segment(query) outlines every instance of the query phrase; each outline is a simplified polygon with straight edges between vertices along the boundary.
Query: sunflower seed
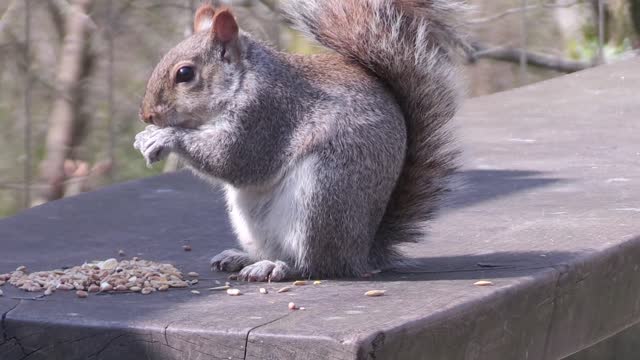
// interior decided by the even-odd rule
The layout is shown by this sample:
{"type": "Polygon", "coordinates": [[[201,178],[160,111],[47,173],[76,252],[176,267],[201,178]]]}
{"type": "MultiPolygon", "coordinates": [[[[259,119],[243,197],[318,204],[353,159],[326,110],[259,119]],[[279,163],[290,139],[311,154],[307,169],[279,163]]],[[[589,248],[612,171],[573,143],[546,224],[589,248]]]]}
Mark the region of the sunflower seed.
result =
{"type": "Polygon", "coordinates": [[[475,286],[492,286],[494,285],[493,282],[485,280],[481,280],[474,283],[475,286]]]}
{"type": "Polygon", "coordinates": [[[377,297],[382,296],[384,295],[386,291],[384,290],[372,290],[365,292],[365,296],[373,297],[377,297]]]}
{"type": "Polygon", "coordinates": [[[226,290],[230,289],[230,286],[226,285],[224,286],[222,286],[210,288],[207,290],[212,291],[217,291],[226,290]]]}
{"type": "Polygon", "coordinates": [[[231,296],[236,296],[241,295],[241,291],[238,289],[227,289],[227,294],[231,296]]]}

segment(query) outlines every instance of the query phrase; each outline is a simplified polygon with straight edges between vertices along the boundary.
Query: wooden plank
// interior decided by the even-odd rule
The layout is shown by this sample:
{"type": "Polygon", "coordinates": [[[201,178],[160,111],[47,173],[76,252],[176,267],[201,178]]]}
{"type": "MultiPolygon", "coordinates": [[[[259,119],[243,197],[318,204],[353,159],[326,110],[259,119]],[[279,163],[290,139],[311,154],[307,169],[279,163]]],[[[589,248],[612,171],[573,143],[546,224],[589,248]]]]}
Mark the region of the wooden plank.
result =
{"type": "Polygon", "coordinates": [[[292,359],[421,358],[437,359],[560,358],[578,352],[640,321],[638,261],[640,257],[640,173],[637,143],[640,122],[640,61],[634,60],[595,69],[514,91],[469,101],[459,119],[467,161],[459,175],[464,186],[456,190],[424,243],[405,248],[416,264],[368,279],[322,280],[322,285],[306,285],[284,294],[275,293],[280,284],[236,284],[246,295],[234,297],[204,289],[226,282],[226,274],[208,272],[209,257],[235,245],[221,195],[185,172],[113,186],[101,191],[50,203],[0,221],[2,248],[0,274],[24,264],[34,271],[76,265],[89,260],[116,257],[120,248],[130,256],[172,263],[185,272],[200,272],[199,295],[179,290],[149,295],[121,294],[78,299],[71,293],[58,292],[43,300],[19,300],[12,298],[31,296],[5,284],[0,309],[5,316],[0,334],[0,359],[32,358],[98,359],[227,359],[288,358],[292,359]],[[371,288],[388,290],[384,297],[369,298],[362,295],[371,288]],[[490,279],[495,286],[479,287],[472,285],[479,279],[490,279]],[[297,312],[288,310],[289,301],[306,308],[297,312]],[[258,288],[268,286],[271,294],[259,295],[258,288]],[[181,249],[187,242],[194,248],[190,253],[181,249]]]}

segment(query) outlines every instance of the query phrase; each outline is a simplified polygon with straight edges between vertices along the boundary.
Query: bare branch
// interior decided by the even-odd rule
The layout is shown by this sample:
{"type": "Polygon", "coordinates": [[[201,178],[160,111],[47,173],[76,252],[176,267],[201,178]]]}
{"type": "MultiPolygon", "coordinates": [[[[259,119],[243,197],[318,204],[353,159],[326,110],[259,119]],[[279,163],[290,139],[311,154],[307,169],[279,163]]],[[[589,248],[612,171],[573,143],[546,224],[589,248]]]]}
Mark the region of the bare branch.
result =
{"type": "MultiPolygon", "coordinates": [[[[586,69],[593,66],[593,64],[579,61],[570,60],[559,57],[543,54],[531,52],[525,52],[528,64],[534,66],[566,73],[574,72],[586,69]]],[[[507,47],[493,47],[483,44],[475,43],[472,45],[474,52],[468,54],[468,60],[472,63],[479,59],[485,58],[515,63],[519,63],[523,53],[522,49],[507,47]]]]}

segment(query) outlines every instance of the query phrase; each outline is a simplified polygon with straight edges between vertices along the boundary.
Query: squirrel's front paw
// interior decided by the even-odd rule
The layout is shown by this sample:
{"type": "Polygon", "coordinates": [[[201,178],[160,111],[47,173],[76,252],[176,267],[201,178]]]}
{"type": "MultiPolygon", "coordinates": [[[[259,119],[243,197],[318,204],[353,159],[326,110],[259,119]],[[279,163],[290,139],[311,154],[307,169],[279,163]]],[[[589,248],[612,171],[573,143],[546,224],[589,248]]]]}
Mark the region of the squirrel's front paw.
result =
{"type": "Polygon", "coordinates": [[[160,128],[154,125],[149,125],[141,132],[136,135],[134,144],[134,148],[138,149],[143,154],[148,166],[165,158],[173,150],[175,150],[177,143],[177,139],[175,129],[170,127],[160,128]]]}

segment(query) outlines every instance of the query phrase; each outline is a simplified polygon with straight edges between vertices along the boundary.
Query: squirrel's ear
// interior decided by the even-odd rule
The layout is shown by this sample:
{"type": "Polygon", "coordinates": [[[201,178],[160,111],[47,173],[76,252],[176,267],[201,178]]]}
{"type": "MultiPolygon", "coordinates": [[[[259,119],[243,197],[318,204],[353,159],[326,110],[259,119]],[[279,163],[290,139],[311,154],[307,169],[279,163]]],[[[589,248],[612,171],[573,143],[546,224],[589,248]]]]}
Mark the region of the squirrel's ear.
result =
{"type": "Polygon", "coordinates": [[[222,9],[217,12],[213,18],[213,30],[214,38],[219,41],[223,43],[228,43],[238,38],[239,28],[237,23],[234,17],[231,12],[227,9],[222,9]]]}
{"type": "Polygon", "coordinates": [[[212,29],[214,21],[215,14],[216,12],[214,8],[210,4],[205,4],[200,7],[196,12],[194,19],[194,31],[195,33],[203,31],[208,31],[212,29]]]}

